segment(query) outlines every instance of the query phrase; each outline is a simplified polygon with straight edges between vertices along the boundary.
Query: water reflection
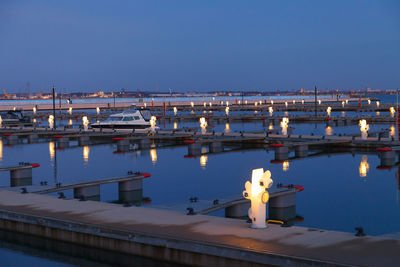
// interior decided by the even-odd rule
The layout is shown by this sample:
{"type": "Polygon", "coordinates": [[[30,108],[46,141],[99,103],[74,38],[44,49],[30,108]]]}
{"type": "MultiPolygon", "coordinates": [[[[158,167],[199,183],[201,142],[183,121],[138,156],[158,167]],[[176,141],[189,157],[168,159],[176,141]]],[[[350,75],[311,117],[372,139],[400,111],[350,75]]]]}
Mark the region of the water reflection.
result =
{"type": "Polygon", "coordinates": [[[225,124],[225,128],[224,132],[226,133],[230,133],[230,125],[228,122],[225,124]]]}
{"type": "Polygon", "coordinates": [[[157,162],[157,153],[155,148],[151,148],[153,149],[150,149],[150,152],[151,160],[154,166],[157,162]]]}
{"type": "Polygon", "coordinates": [[[208,156],[207,155],[203,155],[201,156],[200,157],[200,166],[203,168],[201,169],[205,169],[208,159],[208,156]]]}
{"type": "Polygon", "coordinates": [[[83,158],[85,163],[87,163],[89,158],[90,149],[89,146],[84,146],[83,149],[83,158]]]}
{"type": "Polygon", "coordinates": [[[329,136],[333,134],[333,128],[331,126],[327,126],[325,129],[325,135],[329,136]]]}
{"type": "Polygon", "coordinates": [[[369,170],[369,165],[367,161],[368,159],[367,155],[362,155],[362,159],[360,163],[359,170],[359,176],[362,177],[366,177],[369,170]]]}
{"type": "Polygon", "coordinates": [[[284,161],[282,164],[282,168],[284,172],[288,171],[289,169],[289,161],[284,161]]]}
{"type": "Polygon", "coordinates": [[[49,149],[50,159],[53,160],[55,155],[55,144],[52,140],[50,143],[49,141],[49,149]]]}
{"type": "Polygon", "coordinates": [[[269,130],[273,130],[274,128],[273,124],[271,122],[269,125],[269,129],[268,127],[269,130]]]}
{"type": "Polygon", "coordinates": [[[3,155],[3,142],[1,138],[0,140],[0,161],[2,161],[3,155]]]}
{"type": "Polygon", "coordinates": [[[177,122],[174,122],[173,125],[173,129],[177,129],[178,127],[178,126],[177,122]]]}
{"type": "Polygon", "coordinates": [[[69,119],[68,125],[69,123],[69,125],[73,125],[73,123],[72,119],[69,119]]]}
{"type": "Polygon", "coordinates": [[[395,128],[395,127],[396,126],[392,125],[390,127],[390,136],[393,137],[395,136],[395,130],[396,132],[395,128]]]}

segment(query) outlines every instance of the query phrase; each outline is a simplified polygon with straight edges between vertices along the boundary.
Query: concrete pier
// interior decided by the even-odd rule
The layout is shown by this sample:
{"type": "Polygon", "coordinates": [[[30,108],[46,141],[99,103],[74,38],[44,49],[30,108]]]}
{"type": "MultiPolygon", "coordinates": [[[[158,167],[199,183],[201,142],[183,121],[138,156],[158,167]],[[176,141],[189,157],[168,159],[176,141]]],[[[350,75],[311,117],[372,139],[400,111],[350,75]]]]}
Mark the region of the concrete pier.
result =
{"type": "Polygon", "coordinates": [[[149,149],[151,145],[151,140],[149,139],[145,139],[147,138],[139,140],[139,149],[149,149]]]}
{"type": "Polygon", "coordinates": [[[282,160],[287,160],[289,156],[289,149],[288,147],[283,145],[284,144],[271,144],[270,147],[274,148],[275,152],[275,160],[279,161],[282,160]]]}
{"type": "Polygon", "coordinates": [[[379,154],[381,165],[382,166],[393,166],[395,163],[395,152],[391,149],[393,148],[377,148],[376,150],[379,154]]]}
{"type": "Polygon", "coordinates": [[[120,152],[125,152],[129,150],[130,146],[130,141],[128,139],[124,138],[120,137],[122,138],[113,138],[113,140],[117,141],[117,151],[120,152]]]}
{"type": "Polygon", "coordinates": [[[11,187],[24,186],[32,185],[32,168],[30,165],[28,168],[28,166],[25,168],[17,168],[10,170],[10,183],[11,187]]]}
{"type": "Polygon", "coordinates": [[[308,153],[308,145],[296,145],[295,148],[295,156],[298,157],[307,157],[308,153]]]}
{"type": "Polygon", "coordinates": [[[58,199],[54,197],[35,194],[23,194],[0,189],[0,228],[18,232],[86,246],[135,255],[139,255],[176,264],[183,264],[201,266],[263,266],[267,265],[282,266],[393,266],[393,263],[400,261],[400,240],[374,236],[357,237],[352,233],[348,233],[301,227],[283,227],[271,224],[265,229],[251,229],[245,220],[232,219],[201,215],[189,216],[174,212],[140,207],[123,207],[115,204],[67,199],[58,199]]]}
{"type": "Polygon", "coordinates": [[[74,188],[73,190],[74,198],[86,200],[90,200],[99,201],[100,199],[100,185],[92,185],[94,186],[78,187],[74,188]]]}
{"type": "Polygon", "coordinates": [[[28,136],[28,143],[32,144],[33,143],[37,143],[38,141],[38,135],[36,134],[31,134],[29,135],[28,136]]]}
{"type": "Polygon", "coordinates": [[[68,137],[60,136],[54,136],[57,140],[58,147],[61,148],[65,148],[69,147],[69,139],[68,137]]]}
{"type": "Polygon", "coordinates": [[[222,152],[223,150],[222,142],[211,142],[209,145],[209,152],[211,153],[215,153],[222,152]]]}
{"type": "Polygon", "coordinates": [[[78,145],[80,146],[84,146],[89,145],[90,141],[90,137],[88,136],[80,136],[78,139],[78,145]]]}
{"type": "Polygon", "coordinates": [[[193,141],[185,141],[186,144],[188,144],[188,156],[197,156],[201,154],[201,147],[202,147],[201,143],[200,143],[193,141]]]}

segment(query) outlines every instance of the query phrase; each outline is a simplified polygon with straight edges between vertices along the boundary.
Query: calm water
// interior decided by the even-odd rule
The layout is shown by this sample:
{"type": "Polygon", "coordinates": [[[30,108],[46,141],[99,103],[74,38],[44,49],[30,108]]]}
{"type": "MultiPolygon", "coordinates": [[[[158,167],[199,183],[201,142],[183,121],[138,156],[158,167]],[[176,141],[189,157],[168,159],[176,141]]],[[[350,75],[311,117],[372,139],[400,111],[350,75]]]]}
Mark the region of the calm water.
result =
{"type": "MultiPolygon", "coordinates": [[[[274,184],[299,184],[304,186],[305,190],[297,195],[297,214],[304,217],[304,221],[297,224],[301,226],[343,231],[354,232],[354,227],[362,226],[368,235],[377,235],[400,232],[400,219],[398,169],[380,170],[376,168],[380,163],[377,154],[362,152],[344,153],[290,161],[284,164],[273,164],[274,152],[263,149],[230,152],[193,158],[185,158],[187,147],[162,148],[156,147],[149,150],[137,151],[121,154],[113,154],[117,147],[113,144],[78,147],[76,143],[71,142],[71,147],[63,150],[54,150],[51,142],[36,144],[21,144],[10,146],[0,145],[0,166],[13,165],[21,161],[41,163],[41,167],[33,170],[33,183],[38,184],[42,181],[67,183],[120,176],[131,170],[136,171],[150,172],[152,177],[144,181],[143,195],[151,199],[149,206],[175,202],[188,202],[189,197],[196,196],[201,199],[212,199],[241,193],[244,189],[244,184],[250,177],[252,169],[262,167],[271,171],[274,184]]],[[[63,266],[71,264],[89,265],[93,263],[85,260],[74,261],[74,257],[56,256],[49,256],[41,249],[31,252],[27,243],[15,246],[13,242],[7,241],[1,235],[0,254],[6,265],[38,264],[50,266],[63,266]]],[[[291,124],[296,134],[360,134],[358,125],[346,126],[329,126],[328,133],[326,124],[291,124]]],[[[271,127],[260,122],[252,123],[225,123],[212,125],[215,131],[261,131],[271,127]]],[[[118,190],[116,184],[101,186],[101,201],[110,202],[118,200],[118,190]]],[[[172,129],[176,127],[198,127],[198,122],[177,124],[169,123],[161,124],[161,128],[172,129]]],[[[9,174],[4,172],[0,174],[0,187],[9,187],[9,174]]],[[[371,125],[370,133],[385,128],[390,129],[392,125],[371,125]]],[[[66,191],[66,197],[72,197],[72,191],[66,191]]],[[[271,125],[276,129],[280,129],[279,125],[271,125]]]]}

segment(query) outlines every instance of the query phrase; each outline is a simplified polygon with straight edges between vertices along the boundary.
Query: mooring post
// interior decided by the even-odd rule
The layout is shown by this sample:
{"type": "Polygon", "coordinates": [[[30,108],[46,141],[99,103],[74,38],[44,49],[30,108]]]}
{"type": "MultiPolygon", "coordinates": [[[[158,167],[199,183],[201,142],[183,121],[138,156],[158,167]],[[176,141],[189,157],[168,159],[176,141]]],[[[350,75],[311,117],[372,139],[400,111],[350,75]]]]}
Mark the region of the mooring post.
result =
{"type": "Polygon", "coordinates": [[[99,201],[100,199],[100,185],[91,185],[93,186],[77,187],[73,188],[74,198],[85,200],[90,200],[99,201]]]}

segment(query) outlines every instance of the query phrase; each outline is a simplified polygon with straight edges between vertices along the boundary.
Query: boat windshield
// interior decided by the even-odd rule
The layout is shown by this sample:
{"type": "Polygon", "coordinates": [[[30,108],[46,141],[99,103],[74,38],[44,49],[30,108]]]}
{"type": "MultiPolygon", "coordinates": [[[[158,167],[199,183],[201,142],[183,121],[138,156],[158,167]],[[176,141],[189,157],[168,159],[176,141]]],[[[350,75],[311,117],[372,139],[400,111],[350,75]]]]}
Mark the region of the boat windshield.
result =
{"type": "Polygon", "coordinates": [[[140,110],[140,112],[142,116],[145,121],[149,121],[151,119],[151,115],[150,110],[149,110],[143,109],[145,110],[140,110]]]}
{"type": "Polygon", "coordinates": [[[124,118],[123,117],[117,116],[112,116],[114,117],[110,117],[105,120],[108,122],[116,121],[120,121],[124,118]]]}

